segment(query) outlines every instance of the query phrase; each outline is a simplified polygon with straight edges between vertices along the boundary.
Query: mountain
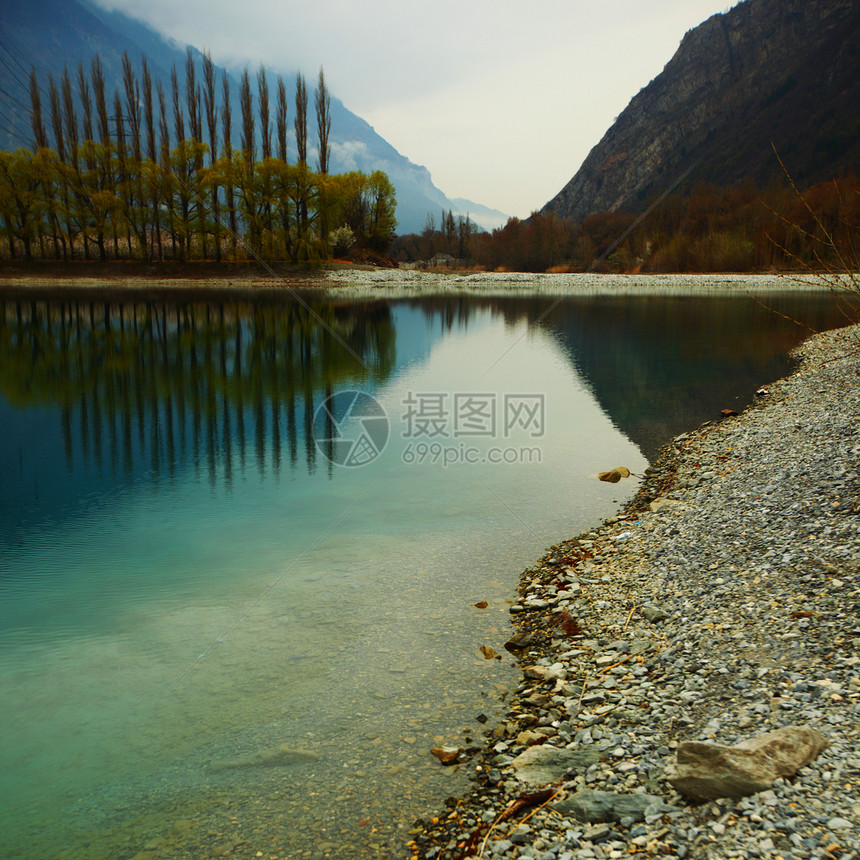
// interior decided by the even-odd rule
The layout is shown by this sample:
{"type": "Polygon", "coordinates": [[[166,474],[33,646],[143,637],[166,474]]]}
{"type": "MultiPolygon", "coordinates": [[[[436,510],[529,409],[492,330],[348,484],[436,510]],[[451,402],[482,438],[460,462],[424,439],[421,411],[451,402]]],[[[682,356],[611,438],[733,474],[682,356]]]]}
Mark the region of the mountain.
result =
{"type": "Polygon", "coordinates": [[[617,210],[640,211],[678,180],[682,190],[701,180],[729,186],[751,177],[760,188],[782,175],[773,147],[799,185],[829,179],[843,171],[860,172],[860,4],[855,0],[746,0],[727,12],[713,16],[685,35],[677,51],[659,76],[637,94],[590,153],[574,177],[541,211],[580,220],[592,213],[617,210]]]}
{"type": "MultiPolygon", "coordinates": [[[[75,92],[77,69],[80,62],[88,72],[91,58],[97,52],[101,57],[109,92],[122,86],[121,56],[126,52],[135,64],[146,54],[155,81],[160,80],[169,94],[169,71],[175,63],[182,86],[187,46],[166,39],[147,26],[117,11],[107,11],[89,0],[0,0],[0,148],[12,149],[31,146],[29,77],[34,66],[44,91],[50,73],[58,83],[65,67],[69,70],[75,92]]],[[[488,230],[505,223],[507,215],[467,200],[451,199],[433,184],[429,171],[402,155],[333,95],[331,99],[331,171],[385,171],[396,188],[398,233],[421,232],[429,212],[438,220],[443,210],[470,217],[472,222],[488,230]]],[[[235,146],[239,145],[238,77],[229,73],[233,103],[235,146]]],[[[309,128],[309,162],[315,163],[317,155],[309,128]]],[[[284,76],[292,97],[295,73],[284,76]]],[[[296,154],[295,137],[290,131],[291,153],[296,154]]],[[[43,111],[47,111],[47,96],[42,94],[43,111]]],[[[220,91],[221,67],[216,67],[220,91]]],[[[314,79],[308,81],[311,99],[314,79]]],[[[192,47],[198,62],[202,54],[192,47]]]]}

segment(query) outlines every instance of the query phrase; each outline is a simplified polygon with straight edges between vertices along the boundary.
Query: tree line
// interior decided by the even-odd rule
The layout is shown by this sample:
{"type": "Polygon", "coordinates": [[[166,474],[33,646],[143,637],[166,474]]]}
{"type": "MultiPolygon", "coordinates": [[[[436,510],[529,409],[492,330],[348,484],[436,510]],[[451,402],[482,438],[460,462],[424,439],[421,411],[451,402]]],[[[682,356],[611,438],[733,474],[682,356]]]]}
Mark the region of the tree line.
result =
{"type": "Polygon", "coordinates": [[[396,227],[394,186],[383,172],[330,174],[331,97],[321,67],[314,94],[318,160],[314,171],[309,164],[309,98],[306,80],[300,72],[295,79],[293,126],[297,150],[295,164],[288,161],[288,92],[281,75],[272,88],[264,67],[257,72],[255,91],[247,66],[241,77],[238,94],[239,114],[235,135],[241,144],[234,148],[234,123],[230,81],[225,71],[219,81],[210,55],[204,55],[199,68],[189,47],[182,81],[174,64],[167,85],[154,76],[144,55],[138,73],[127,53],[122,56],[122,83],[109,94],[102,62],[95,53],[87,70],[81,62],[73,80],[67,68],[59,80],[40,81],[34,69],[29,78],[33,148],[0,153],[0,257],[34,259],[241,260],[249,257],[303,262],[328,258],[353,246],[384,252],[396,227]]]}
{"type": "Polygon", "coordinates": [[[578,222],[547,212],[535,212],[526,220],[510,218],[505,226],[489,232],[474,231],[467,220],[443,214],[440,227],[429,217],[423,233],[397,237],[392,244],[392,256],[400,262],[427,261],[440,252],[459,258],[464,266],[490,271],[569,272],[592,270],[610,272],[743,272],[779,269],[841,267],[847,262],[858,263],[860,250],[860,180],[853,173],[809,187],[801,193],[789,185],[774,183],[762,191],[750,181],[729,189],[700,181],[688,192],[671,194],[654,206],[645,218],[622,212],[596,213],[578,222]]]}

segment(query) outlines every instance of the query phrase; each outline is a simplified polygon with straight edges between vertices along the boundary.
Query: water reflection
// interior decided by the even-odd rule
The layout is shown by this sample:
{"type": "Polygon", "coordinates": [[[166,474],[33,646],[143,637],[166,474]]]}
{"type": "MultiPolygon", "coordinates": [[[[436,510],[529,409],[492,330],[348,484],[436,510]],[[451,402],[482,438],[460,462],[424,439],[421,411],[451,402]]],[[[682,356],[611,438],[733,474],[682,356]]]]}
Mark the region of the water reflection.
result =
{"type": "Polygon", "coordinates": [[[9,301],[0,305],[0,393],[14,410],[3,415],[6,428],[0,473],[19,476],[6,487],[0,509],[22,526],[26,511],[33,514],[58,492],[56,474],[33,478],[49,457],[53,428],[45,428],[47,437],[25,464],[21,446],[32,432],[33,415],[45,407],[58,414],[65,469],[81,483],[79,497],[145,477],[155,486],[187,467],[230,489],[236,468],[244,472],[248,458],[254,458],[257,473],[279,476],[282,467],[316,469],[316,450],[309,430],[318,401],[339,387],[362,384],[377,385],[389,377],[395,361],[395,338],[389,307],[378,303],[338,305],[318,300],[277,302],[91,301],[87,302],[9,301]]]}
{"type": "Polygon", "coordinates": [[[717,417],[722,408],[744,408],[760,385],[785,375],[792,367],[787,353],[813,330],[819,331],[845,325],[845,319],[827,292],[782,292],[757,297],[721,295],[576,297],[557,304],[543,319],[542,325],[550,329],[613,423],[652,460],[666,440],[717,417]]]}
{"type": "MultiPolygon", "coordinates": [[[[611,421],[651,459],[666,440],[750,396],[757,386],[788,371],[787,353],[807,332],[745,296],[599,296],[484,298],[473,296],[433,297],[404,302],[332,302],[310,292],[297,300],[289,296],[207,295],[207,300],[188,301],[172,296],[141,300],[127,294],[76,302],[47,294],[36,299],[19,296],[0,302],[0,473],[5,485],[0,497],[0,534],[7,539],[44,521],[79,511],[98,497],[143,480],[156,490],[184,470],[206,477],[213,489],[230,491],[237,472],[243,477],[250,460],[257,475],[279,478],[282,470],[314,472],[320,466],[311,428],[316,407],[339,388],[377,388],[399,368],[426,356],[433,338],[455,330],[466,331],[479,314],[502,318],[509,329],[523,323],[541,327],[558,342],[611,421]],[[394,316],[399,306],[413,310],[396,337],[394,316]]],[[[783,293],[764,297],[764,304],[820,330],[843,322],[825,294],[783,293]]],[[[322,462],[326,475],[333,476],[331,462],[322,462]]]]}

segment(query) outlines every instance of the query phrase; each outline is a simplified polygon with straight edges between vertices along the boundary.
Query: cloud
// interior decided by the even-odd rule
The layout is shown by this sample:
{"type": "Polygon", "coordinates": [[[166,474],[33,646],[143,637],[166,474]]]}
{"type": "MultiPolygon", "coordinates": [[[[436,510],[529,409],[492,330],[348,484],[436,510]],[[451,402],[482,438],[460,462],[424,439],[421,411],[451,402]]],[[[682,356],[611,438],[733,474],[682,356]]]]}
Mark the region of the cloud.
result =
{"type": "Polygon", "coordinates": [[[323,65],[330,90],[412,161],[427,165],[438,185],[450,196],[463,196],[522,217],[541,206],[564,185],[630,98],[663,69],[686,31],[726,6],[726,0],[541,0],[445,0],[319,0],[310,4],[283,0],[247,0],[241,3],[212,0],[95,0],[103,5],[142,19],[170,37],[210,50],[218,63],[256,67],[261,62],[276,72],[291,73],[300,68],[310,77],[323,65]]]}

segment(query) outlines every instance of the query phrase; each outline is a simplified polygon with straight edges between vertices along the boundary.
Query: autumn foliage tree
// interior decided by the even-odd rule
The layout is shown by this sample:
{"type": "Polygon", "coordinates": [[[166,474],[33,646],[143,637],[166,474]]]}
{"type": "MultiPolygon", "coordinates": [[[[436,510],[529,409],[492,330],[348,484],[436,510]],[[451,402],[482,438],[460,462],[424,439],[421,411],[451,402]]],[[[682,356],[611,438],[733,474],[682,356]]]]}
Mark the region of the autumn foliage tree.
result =
{"type": "Polygon", "coordinates": [[[287,163],[287,101],[284,80],[277,80],[273,147],[269,82],[264,68],[257,73],[256,104],[248,70],[242,75],[239,93],[241,147],[235,149],[229,81],[225,73],[219,105],[213,62],[205,55],[200,71],[190,50],[181,73],[171,68],[166,94],[161,81],[154,81],[145,57],[138,71],[127,55],[123,55],[121,85],[109,94],[100,58],[93,57],[88,73],[81,64],[74,79],[68,72],[40,83],[34,70],[30,80],[32,148],[0,153],[0,257],[17,258],[178,260],[267,258],[300,262],[324,259],[331,255],[330,231],[348,228],[357,247],[384,253],[396,228],[394,187],[383,172],[331,175],[329,169],[330,96],[321,68],[315,94],[319,151],[318,171],[308,166],[307,91],[302,75],[297,78],[295,120],[298,148],[297,164],[287,163]]]}

